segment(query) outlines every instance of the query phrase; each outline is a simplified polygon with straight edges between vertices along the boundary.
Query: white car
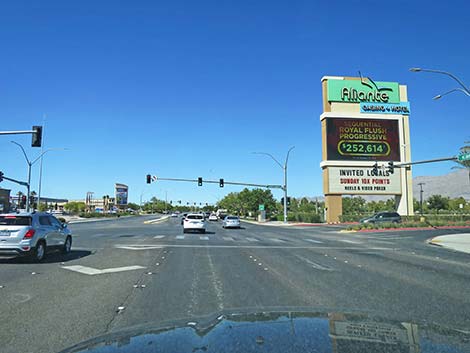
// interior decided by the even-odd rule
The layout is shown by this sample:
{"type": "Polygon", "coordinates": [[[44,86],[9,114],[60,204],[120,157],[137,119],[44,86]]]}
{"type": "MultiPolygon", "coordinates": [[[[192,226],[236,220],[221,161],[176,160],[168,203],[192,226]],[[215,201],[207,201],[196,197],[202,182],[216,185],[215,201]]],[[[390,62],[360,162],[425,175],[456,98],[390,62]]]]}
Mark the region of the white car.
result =
{"type": "Polygon", "coordinates": [[[216,214],[210,214],[210,216],[208,218],[209,221],[218,221],[218,218],[216,214]]]}
{"type": "Polygon", "coordinates": [[[171,216],[173,218],[178,217],[177,213],[172,213],[171,216]]]}
{"type": "Polygon", "coordinates": [[[189,214],[184,218],[183,225],[183,233],[185,233],[190,230],[194,230],[197,231],[204,233],[206,232],[206,224],[205,220],[204,215],[200,214],[189,214]]]}
{"type": "Polygon", "coordinates": [[[226,216],[223,221],[223,228],[240,228],[240,220],[238,216],[226,216]]]}

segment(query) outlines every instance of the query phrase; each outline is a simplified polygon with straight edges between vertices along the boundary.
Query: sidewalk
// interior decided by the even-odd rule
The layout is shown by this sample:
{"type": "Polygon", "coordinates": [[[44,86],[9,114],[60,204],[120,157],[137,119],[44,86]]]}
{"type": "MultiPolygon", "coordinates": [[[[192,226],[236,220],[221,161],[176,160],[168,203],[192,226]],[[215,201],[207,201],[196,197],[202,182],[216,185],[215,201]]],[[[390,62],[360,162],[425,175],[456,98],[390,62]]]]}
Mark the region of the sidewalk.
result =
{"type": "Polygon", "coordinates": [[[440,246],[450,249],[470,254],[470,233],[463,233],[459,234],[455,234],[438,236],[433,238],[428,241],[429,244],[440,246]]]}

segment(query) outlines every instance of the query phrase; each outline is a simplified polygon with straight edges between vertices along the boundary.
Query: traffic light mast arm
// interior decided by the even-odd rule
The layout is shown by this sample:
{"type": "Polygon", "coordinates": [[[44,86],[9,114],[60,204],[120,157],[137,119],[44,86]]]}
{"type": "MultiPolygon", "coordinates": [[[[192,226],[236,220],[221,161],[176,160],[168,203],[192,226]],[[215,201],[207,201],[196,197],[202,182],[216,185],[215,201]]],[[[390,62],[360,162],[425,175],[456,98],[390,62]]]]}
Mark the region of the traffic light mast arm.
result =
{"type": "Polygon", "coordinates": [[[0,135],[5,135],[22,134],[31,134],[37,132],[34,130],[22,130],[18,131],[0,131],[0,135]]]}
{"type": "Polygon", "coordinates": [[[2,179],[6,180],[19,184],[19,185],[28,186],[28,183],[27,182],[23,182],[15,179],[4,176],[3,175],[2,179]]]}
{"type": "MultiPolygon", "coordinates": [[[[224,181],[224,184],[231,185],[252,186],[256,187],[271,188],[276,188],[283,189],[283,185],[272,185],[248,183],[236,182],[224,181]]],[[[157,180],[171,181],[188,182],[193,182],[198,183],[198,179],[193,179],[171,178],[164,178],[158,177],[157,180]]],[[[218,184],[220,183],[220,180],[205,180],[204,178],[203,183],[207,183],[218,184]]]]}
{"type": "Polygon", "coordinates": [[[443,161],[454,161],[458,159],[458,157],[454,156],[452,157],[440,158],[413,162],[399,163],[395,164],[395,167],[400,167],[404,166],[405,167],[410,165],[421,164],[431,163],[443,161]]]}

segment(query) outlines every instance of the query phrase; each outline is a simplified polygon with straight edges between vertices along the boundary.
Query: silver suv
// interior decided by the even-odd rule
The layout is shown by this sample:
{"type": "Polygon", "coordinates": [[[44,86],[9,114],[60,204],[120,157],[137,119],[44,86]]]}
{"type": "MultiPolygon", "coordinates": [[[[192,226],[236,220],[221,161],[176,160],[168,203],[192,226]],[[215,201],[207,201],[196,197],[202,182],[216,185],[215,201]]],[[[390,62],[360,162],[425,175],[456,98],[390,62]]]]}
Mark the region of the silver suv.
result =
{"type": "Polygon", "coordinates": [[[42,261],[49,250],[59,250],[66,254],[71,251],[72,239],[72,235],[66,224],[62,223],[49,213],[35,212],[30,213],[20,213],[0,214],[0,257],[7,257],[30,256],[36,261],[42,261]]]}

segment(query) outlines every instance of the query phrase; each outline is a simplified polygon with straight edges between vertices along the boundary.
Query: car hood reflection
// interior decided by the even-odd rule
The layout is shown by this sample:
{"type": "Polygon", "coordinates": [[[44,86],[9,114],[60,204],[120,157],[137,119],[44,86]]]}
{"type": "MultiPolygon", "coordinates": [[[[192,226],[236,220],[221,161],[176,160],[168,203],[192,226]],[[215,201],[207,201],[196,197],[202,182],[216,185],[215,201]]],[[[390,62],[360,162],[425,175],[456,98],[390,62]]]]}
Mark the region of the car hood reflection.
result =
{"type": "Polygon", "coordinates": [[[416,323],[384,320],[366,315],[334,312],[326,313],[291,311],[280,311],[276,312],[255,312],[221,313],[207,317],[182,321],[158,327],[145,326],[113,333],[84,342],[62,352],[91,352],[95,353],[120,352],[193,352],[219,353],[228,352],[304,352],[365,353],[372,352],[395,353],[440,352],[470,352],[470,333],[433,325],[421,325],[416,323]]]}

